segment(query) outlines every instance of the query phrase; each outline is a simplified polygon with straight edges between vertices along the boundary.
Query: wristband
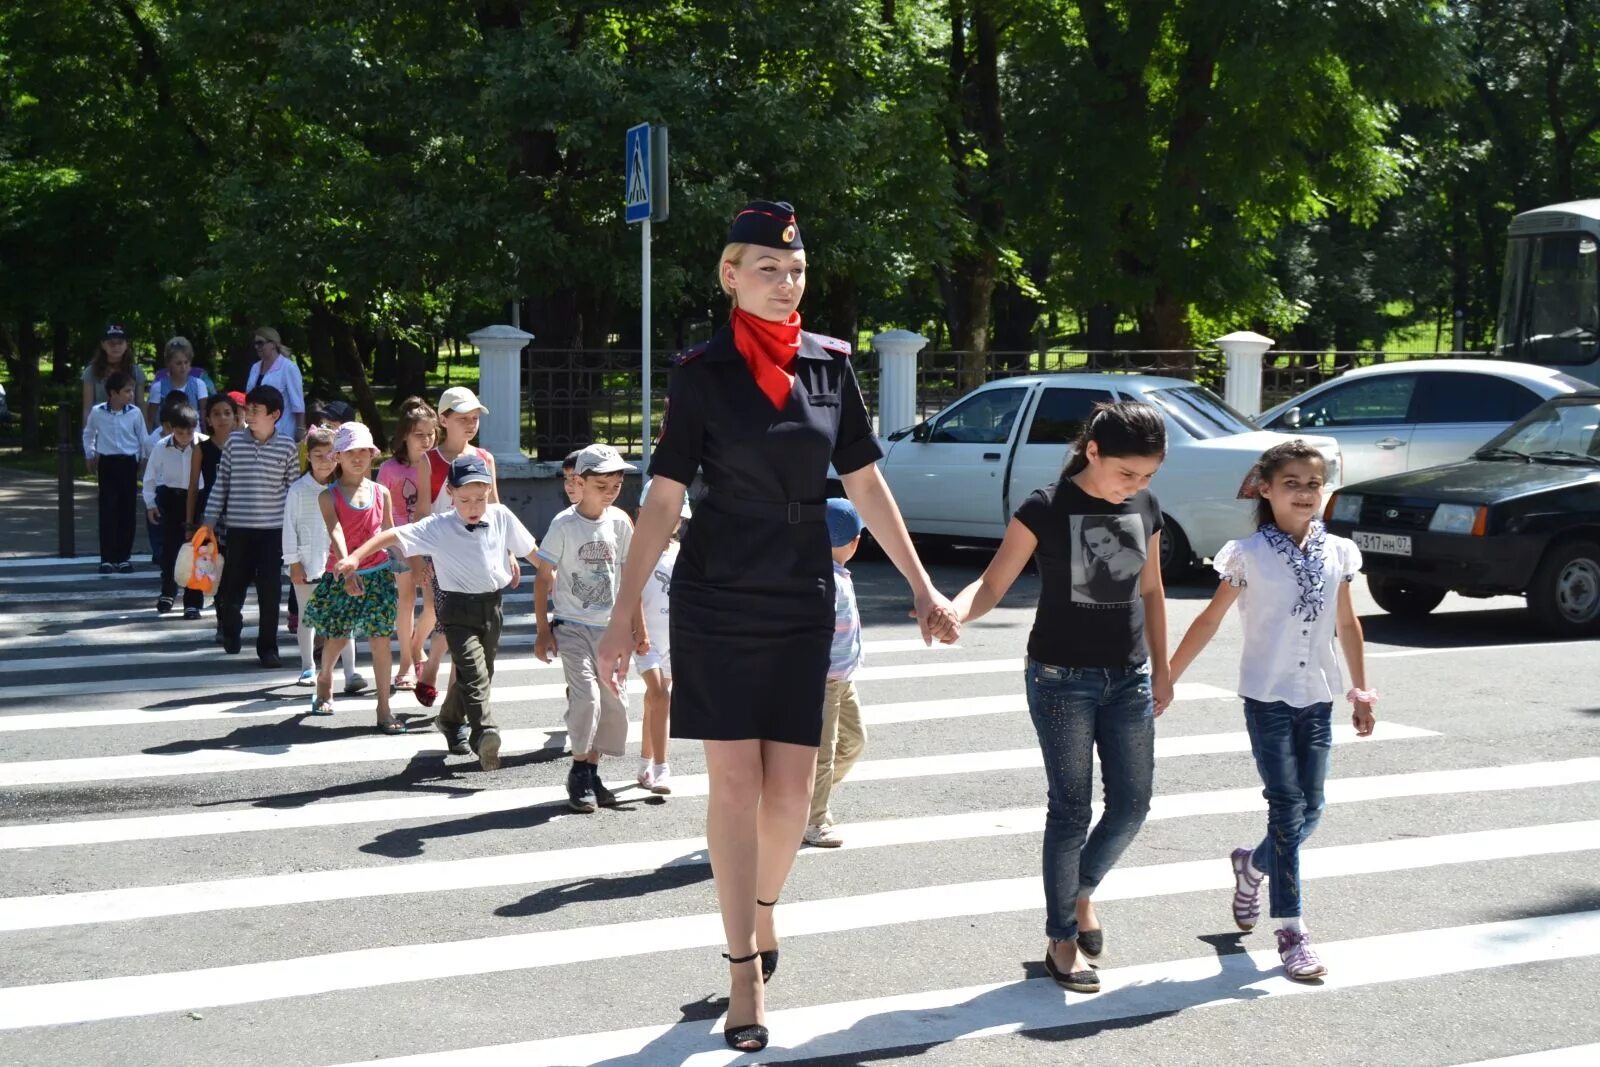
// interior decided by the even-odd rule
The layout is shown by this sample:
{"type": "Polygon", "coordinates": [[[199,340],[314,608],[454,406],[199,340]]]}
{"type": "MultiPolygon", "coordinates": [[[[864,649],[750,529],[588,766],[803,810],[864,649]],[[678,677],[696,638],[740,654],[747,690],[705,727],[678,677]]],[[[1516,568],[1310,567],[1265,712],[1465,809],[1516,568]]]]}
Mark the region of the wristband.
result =
{"type": "Polygon", "coordinates": [[[1368,704],[1377,704],[1379,696],[1377,689],[1369,689],[1351,688],[1345,696],[1350,702],[1358,702],[1368,704]]]}

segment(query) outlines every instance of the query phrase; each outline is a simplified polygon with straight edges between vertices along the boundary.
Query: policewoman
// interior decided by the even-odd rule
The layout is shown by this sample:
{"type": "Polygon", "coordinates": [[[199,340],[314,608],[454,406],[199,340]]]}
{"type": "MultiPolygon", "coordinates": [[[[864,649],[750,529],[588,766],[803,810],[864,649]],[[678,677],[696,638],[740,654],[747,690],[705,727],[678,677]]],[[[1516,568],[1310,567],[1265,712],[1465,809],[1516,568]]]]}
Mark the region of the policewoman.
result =
{"type": "Polygon", "coordinates": [[[704,740],[709,781],[708,844],[728,947],[731,987],[725,1034],[728,1045],[745,1052],[765,1047],[763,988],[779,962],[773,912],[807,823],[834,622],[834,590],[824,502],[830,462],[874,537],[910,584],[924,640],[954,641],[958,628],[949,604],[931,585],[875,462],[881,455],[844,341],[802,331],[798,307],[806,287],[806,253],[794,210],[788,203],[756,201],[735,215],[719,263],[719,282],[733,303],[730,320],[705,344],[681,354],[669,384],[667,411],[651,462],[652,489],[641,512],[597,666],[606,685],[620,686],[636,639],[629,626],[644,584],[676,525],[686,488],[700,470],[707,489],[683,538],[670,592],[670,641],[674,657],[672,737],[704,740]]]}

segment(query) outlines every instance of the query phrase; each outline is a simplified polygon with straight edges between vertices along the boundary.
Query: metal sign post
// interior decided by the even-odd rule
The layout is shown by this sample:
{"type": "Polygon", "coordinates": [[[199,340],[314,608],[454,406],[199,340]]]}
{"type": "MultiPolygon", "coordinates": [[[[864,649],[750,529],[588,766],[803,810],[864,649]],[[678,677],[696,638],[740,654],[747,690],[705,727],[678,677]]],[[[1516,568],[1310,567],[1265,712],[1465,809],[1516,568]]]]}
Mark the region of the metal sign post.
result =
{"type": "Polygon", "coordinates": [[[653,221],[664,221],[668,214],[667,181],[667,128],[646,123],[630,128],[625,137],[625,221],[629,224],[639,223],[641,227],[641,384],[642,393],[641,465],[647,468],[650,457],[652,432],[651,317],[651,227],[653,221]]]}

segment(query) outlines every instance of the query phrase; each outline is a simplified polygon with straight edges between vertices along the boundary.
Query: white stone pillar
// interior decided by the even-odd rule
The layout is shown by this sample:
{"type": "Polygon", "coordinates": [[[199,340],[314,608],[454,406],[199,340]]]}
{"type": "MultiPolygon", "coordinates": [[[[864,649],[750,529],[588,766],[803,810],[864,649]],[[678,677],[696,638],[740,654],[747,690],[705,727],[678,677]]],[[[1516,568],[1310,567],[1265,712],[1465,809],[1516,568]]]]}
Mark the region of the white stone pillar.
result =
{"type": "Polygon", "coordinates": [[[497,472],[500,477],[529,475],[532,466],[520,444],[522,415],[525,399],[523,395],[522,350],[533,339],[533,335],[510,325],[492,325],[469,335],[469,339],[479,352],[480,378],[478,396],[489,412],[482,416],[478,442],[495,456],[497,472]]]}
{"type": "Polygon", "coordinates": [[[885,436],[894,431],[911,427],[918,421],[916,402],[917,392],[917,358],[929,338],[905,329],[894,329],[876,335],[872,340],[872,347],[878,354],[880,362],[878,424],[879,434],[885,436]]]}
{"type": "Polygon", "coordinates": [[[1261,413],[1262,373],[1262,360],[1265,353],[1275,344],[1274,340],[1249,331],[1238,331],[1217,339],[1213,342],[1226,356],[1225,400],[1233,407],[1244,414],[1252,417],[1261,413]]]}

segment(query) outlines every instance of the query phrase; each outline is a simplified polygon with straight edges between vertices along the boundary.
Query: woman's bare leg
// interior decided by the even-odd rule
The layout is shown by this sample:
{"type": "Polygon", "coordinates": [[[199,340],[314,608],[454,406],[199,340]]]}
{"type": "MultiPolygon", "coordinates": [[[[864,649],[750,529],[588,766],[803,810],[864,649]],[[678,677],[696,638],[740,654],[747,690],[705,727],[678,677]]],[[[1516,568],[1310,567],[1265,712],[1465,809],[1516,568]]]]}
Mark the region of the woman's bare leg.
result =
{"type": "MultiPolygon", "coordinates": [[[[763,744],[759,741],[704,741],[709,783],[707,830],[708,848],[729,954],[736,959],[756,953],[756,909],[757,874],[760,864],[758,823],[763,777],[763,744]]],[[[728,1028],[764,1022],[764,1010],[759,960],[731,966],[728,1028]]],[[[789,843],[791,859],[798,837],[789,843]]]]}
{"type": "MultiPolygon", "coordinates": [[[[802,839],[809,815],[817,755],[817,748],[763,740],[761,747],[764,775],[758,815],[759,859],[756,894],[761,901],[778,901],[802,839]]],[[[757,947],[766,951],[778,947],[775,925],[775,907],[757,907],[757,947]]]]}

